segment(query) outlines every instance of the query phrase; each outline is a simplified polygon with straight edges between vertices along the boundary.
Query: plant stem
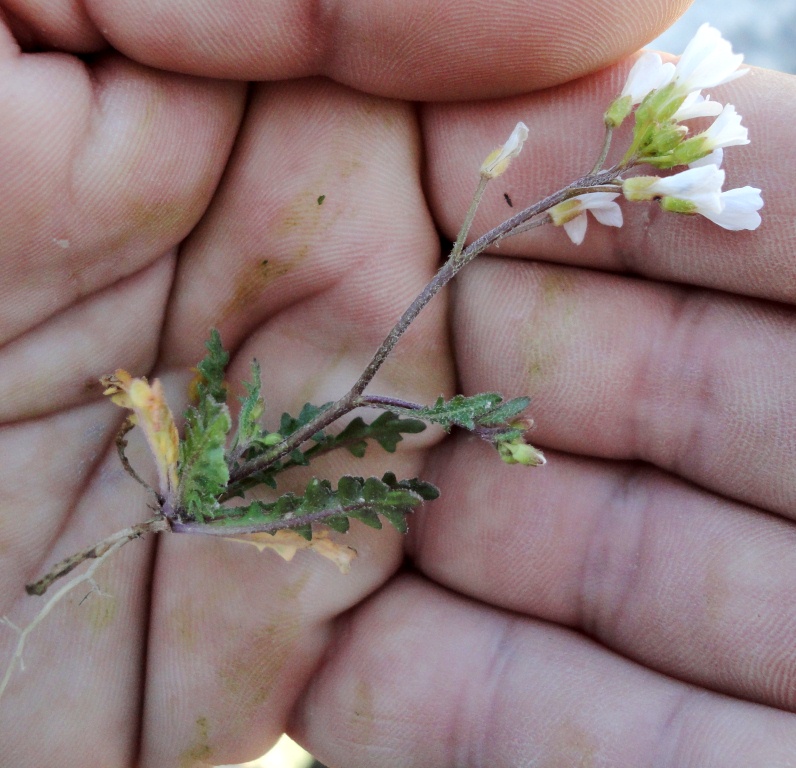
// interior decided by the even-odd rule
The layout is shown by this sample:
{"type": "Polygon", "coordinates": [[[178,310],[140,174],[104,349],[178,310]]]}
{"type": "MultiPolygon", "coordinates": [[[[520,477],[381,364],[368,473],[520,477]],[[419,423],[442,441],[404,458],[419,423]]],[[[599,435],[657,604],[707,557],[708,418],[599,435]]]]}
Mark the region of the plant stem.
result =
{"type": "Polygon", "coordinates": [[[143,533],[169,530],[169,523],[160,516],[120,531],[88,549],[68,558],[57,565],[43,579],[25,587],[29,594],[42,595],[53,581],[65,575],[82,562],[91,558],[95,559],[84,573],[74,577],[61,586],[48,600],[27,626],[21,629],[4,616],[0,620],[17,632],[18,638],[13,655],[0,682],[0,699],[6,689],[13,673],[17,666],[24,670],[23,654],[26,640],[30,634],[59,602],[79,584],[89,582],[96,588],[93,578],[96,571],[113,554],[132,539],[140,537],[143,533]]]}
{"type": "Polygon", "coordinates": [[[248,524],[242,524],[238,526],[228,524],[215,526],[207,523],[191,522],[174,522],[171,530],[176,533],[188,533],[229,537],[257,533],[275,533],[280,530],[288,530],[318,523],[322,523],[326,519],[339,516],[347,516],[362,510],[372,509],[372,504],[368,502],[362,502],[334,508],[321,510],[289,518],[282,517],[274,520],[248,524]]]}
{"type": "Polygon", "coordinates": [[[357,399],[356,406],[379,408],[396,408],[408,410],[422,410],[425,406],[413,402],[391,397],[375,395],[362,395],[357,399]]]}
{"type": "Polygon", "coordinates": [[[230,473],[230,485],[255,473],[268,469],[315,434],[361,404],[360,397],[379,369],[415,318],[430,301],[462,268],[495,242],[518,232],[535,217],[561,202],[577,195],[592,191],[617,191],[612,182],[624,171],[624,166],[615,166],[609,169],[584,176],[533,205],[517,213],[473,242],[453,258],[448,259],[405,311],[382,343],[361,375],[348,392],[308,424],[295,431],[265,454],[242,465],[230,473]]]}
{"type": "Polygon", "coordinates": [[[158,516],[147,521],[117,532],[105,539],[63,560],[57,564],[43,577],[39,580],[25,586],[27,593],[33,595],[42,595],[53,582],[69,573],[75,568],[88,559],[104,559],[111,550],[117,549],[124,544],[147,533],[166,531],[170,529],[169,523],[162,516],[158,516]]]}
{"type": "Polygon", "coordinates": [[[613,131],[613,127],[606,125],[604,140],[601,152],[591,172],[593,174],[598,173],[602,168],[607,158],[610,149],[613,131]]]}
{"type": "Polygon", "coordinates": [[[467,235],[469,231],[476,212],[490,178],[489,176],[481,175],[479,179],[479,183],[475,193],[449,257],[449,261],[456,261],[461,253],[467,235]]]}

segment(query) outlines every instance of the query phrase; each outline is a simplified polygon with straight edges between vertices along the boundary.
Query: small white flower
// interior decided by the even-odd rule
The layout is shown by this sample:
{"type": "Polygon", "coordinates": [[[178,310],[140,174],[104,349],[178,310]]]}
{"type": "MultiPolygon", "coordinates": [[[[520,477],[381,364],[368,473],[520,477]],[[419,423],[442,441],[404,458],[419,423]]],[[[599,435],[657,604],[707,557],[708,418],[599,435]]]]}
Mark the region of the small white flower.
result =
{"type": "Polygon", "coordinates": [[[630,96],[632,106],[638,104],[651,92],[661,88],[669,83],[674,75],[675,67],[672,63],[663,63],[659,54],[650,51],[646,51],[640,55],[629,72],[625,85],[619,98],[630,96]]]}
{"type": "Polygon", "coordinates": [[[575,245],[583,243],[587,227],[587,220],[586,211],[591,211],[599,223],[608,226],[621,227],[623,223],[621,208],[614,200],[620,194],[607,192],[589,192],[569,199],[551,208],[549,212],[552,223],[558,226],[563,226],[565,231],[575,245]]]}
{"type": "Polygon", "coordinates": [[[628,200],[635,201],[659,198],[671,204],[682,203],[685,212],[706,214],[706,212],[721,213],[723,206],[721,199],[721,188],[724,182],[725,172],[714,165],[707,165],[686,170],[668,177],[643,176],[626,179],[623,183],[623,192],[628,200]]]}
{"type": "Polygon", "coordinates": [[[529,129],[521,120],[515,127],[509,138],[503,146],[495,150],[486,158],[481,167],[480,171],[481,175],[489,179],[494,178],[502,174],[506,169],[510,161],[519,154],[525,141],[528,137],[529,133],[529,129]]]}
{"type": "Polygon", "coordinates": [[[708,129],[689,140],[683,146],[692,146],[701,153],[707,153],[703,157],[687,162],[690,168],[711,165],[721,167],[723,160],[723,148],[733,146],[749,144],[748,131],[741,123],[741,117],[737,113],[733,105],[726,105],[720,114],[708,129]]]}
{"type": "Polygon", "coordinates": [[[761,225],[761,217],[758,212],[763,206],[763,201],[759,189],[749,186],[744,187],[728,190],[721,194],[722,210],[718,213],[701,211],[704,216],[722,228],[733,231],[744,230],[753,230],[761,225]]]}
{"type": "Polygon", "coordinates": [[[703,117],[713,117],[719,115],[722,111],[723,107],[719,102],[711,101],[709,96],[704,98],[699,91],[693,91],[687,96],[672,118],[676,122],[680,122],[685,120],[703,117]]]}
{"type": "Polygon", "coordinates": [[[738,69],[743,60],[742,54],[733,54],[731,44],[724,39],[718,30],[706,23],[701,26],[687,45],[675,68],[673,81],[677,83],[679,91],[687,93],[717,86],[731,81],[749,71],[738,69]]]}
{"type": "Polygon", "coordinates": [[[699,135],[706,139],[706,147],[711,150],[733,146],[744,145],[749,143],[747,128],[741,125],[741,116],[737,114],[734,105],[727,104],[719,115],[709,128],[699,135]]]}

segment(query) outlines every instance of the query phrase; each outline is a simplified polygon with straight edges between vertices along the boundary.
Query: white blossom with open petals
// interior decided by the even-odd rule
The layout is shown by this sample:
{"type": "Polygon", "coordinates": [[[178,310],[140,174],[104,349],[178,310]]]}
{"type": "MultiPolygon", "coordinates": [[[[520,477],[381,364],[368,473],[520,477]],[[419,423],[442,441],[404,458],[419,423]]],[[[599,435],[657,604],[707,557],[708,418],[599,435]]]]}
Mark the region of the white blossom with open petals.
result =
{"type": "Polygon", "coordinates": [[[711,165],[721,167],[723,160],[723,148],[728,147],[749,144],[748,129],[741,124],[741,116],[737,114],[734,105],[726,105],[721,113],[708,129],[694,137],[691,141],[697,141],[701,140],[700,149],[708,153],[703,157],[689,163],[690,168],[711,165]]]}
{"type": "Polygon", "coordinates": [[[761,223],[761,217],[758,212],[763,206],[763,202],[760,189],[749,186],[728,190],[721,194],[722,210],[718,213],[702,211],[704,216],[722,228],[733,231],[746,230],[753,230],[759,227],[761,223]]]}
{"type": "Polygon", "coordinates": [[[725,172],[714,165],[708,165],[689,169],[667,177],[642,176],[626,179],[623,183],[623,191],[627,199],[632,201],[649,200],[657,198],[669,199],[686,204],[689,212],[706,214],[704,212],[721,213],[723,206],[721,199],[721,188],[724,182],[725,172]]]}
{"type": "Polygon", "coordinates": [[[711,150],[733,146],[749,144],[748,131],[741,123],[741,116],[737,114],[734,105],[727,104],[711,126],[699,135],[706,139],[706,147],[711,150]]]}
{"type": "Polygon", "coordinates": [[[717,86],[729,82],[746,73],[747,69],[739,69],[743,59],[742,54],[733,54],[731,44],[723,38],[718,30],[705,22],[697,31],[686,47],[675,68],[673,80],[678,84],[678,90],[687,93],[717,86]]]}
{"type": "Polygon", "coordinates": [[[587,228],[587,220],[586,211],[591,211],[597,221],[604,225],[617,227],[621,227],[623,223],[622,210],[614,200],[620,194],[607,192],[589,192],[569,199],[553,207],[548,212],[553,224],[563,227],[565,231],[575,245],[579,245],[583,242],[587,228]]]}

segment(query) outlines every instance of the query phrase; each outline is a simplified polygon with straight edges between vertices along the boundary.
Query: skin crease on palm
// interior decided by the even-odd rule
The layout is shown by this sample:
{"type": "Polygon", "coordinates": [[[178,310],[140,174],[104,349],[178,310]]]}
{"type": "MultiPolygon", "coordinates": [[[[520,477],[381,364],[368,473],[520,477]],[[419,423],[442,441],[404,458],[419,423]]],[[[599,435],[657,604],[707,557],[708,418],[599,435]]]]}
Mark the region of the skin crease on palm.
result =
{"type": "MultiPolygon", "coordinates": [[[[625,203],[622,230],[591,226],[582,247],[549,226],[519,237],[477,260],[421,316],[368,391],[429,402],[442,393],[492,391],[533,396],[534,439],[550,460],[541,470],[505,466],[478,440],[427,432],[394,455],[330,462],[321,471],[420,475],[441,487],[443,497],[412,516],[409,538],[354,526],[348,537],[360,554],[346,577],[323,559],[301,552],[291,564],[241,544],[165,534],[129,544],[98,573],[99,595],[78,590],[38,628],[0,705],[0,766],[186,767],[246,761],[265,751],[284,729],[331,766],[792,767],[796,746],[796,419],[796,284],[792,142],[796,83],[785,75],[757,70],[714,93],[739,108],[753,143],[727,151],[728,186],[755,185],[764,191],[763,225],[757,232],[727,233],[703,219],[663,215],[654,205],[625,203]]],[[[524,152],[488,190],[472,232],[481,233],[508,215],[504,191],[518,209],[587,171],[600,151],[602,111],[621,88],[634,52],[684,11],[687,0],[432,2],[258,2],[2,2],[0,321],[0,614],[24,625],[42,604],[22,589],[55,561],[149,515],[146,494],[119,468],[112,442],[122,414],[101,397],[96,378],[117,368],[162,377],[176,411],[211,325],[234,352],[229,381],[241,381],[253,355],[261,361],[270,413],[337,397],[352,383],[387,330],[440,263],[438,232],[454,238],[484,158],[523,119],[531,131],[524,152]]],[[[148,459],[140,442],[131,442],[130,459],[143,471],[148,459]]],[[[0,657],[9,658],[16,638],[2,627],[0,657]]]]}

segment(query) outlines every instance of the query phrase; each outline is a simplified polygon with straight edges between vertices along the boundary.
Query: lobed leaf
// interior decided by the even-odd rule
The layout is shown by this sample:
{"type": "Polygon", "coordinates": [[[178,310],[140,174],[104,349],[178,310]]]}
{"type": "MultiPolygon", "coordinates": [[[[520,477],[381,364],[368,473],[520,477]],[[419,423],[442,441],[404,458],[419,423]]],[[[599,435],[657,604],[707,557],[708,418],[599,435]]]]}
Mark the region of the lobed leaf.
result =
{"type": "Polygon", "coordinates": [[[481,427],[495,427],[503,425],[509,426],[508,422],[522,412],[530,403],[529,398],[521,397],[506,401],[497,393],[482,393],[472,396],[457,395],[447,401],[440,396],[433,406],[415,409],[409,409],[391,405],[382,406],[395,413],[407,413],[419,419],[440,425],[448,431],[455,426],[474,431],[481,427]]]}
{"type": "Polygon", "coordinates": [[[190,517],[202,521],[214,515],[219,506],[217,499],[226,489],[229,479],[229,469],[226,461],[225,448],[231,425],[229,410],[225,403],[217,403],[208,392],[202,392],[199,406],[187,408],[185,415],[185,435],[180,444],[179,485],[179,504],[186,509],[190,517]]]}
{"type": "Polygon", "coordinates": [[[197,376],[192,386],[194,399],[201,400],[203,392],[210,395],[217,403],[226,403],[227,389],[224,378],[226,367],[229,361],[229,354],[223,347],[218,329],[211,329],[210,338],[204,343],[207,350],[206,356],[196,365],[197,376]]]}
{"type": "Polygon", "coordinates": [[[264,410],[264,401],[261,394],[261,369],[257,360],[251,360],[251,372],[252,378],[251,382],[243,382],[247,395],[241,398],[241,406],[238,418],[238,425],[232,447],[244,450],[251,444],[262,438],[263,430],[260,423],[264,410]]]}
{"type": "Polygon", "coordinates": [[[440,493],[433,485],[417,479],[397,481],[393,473],[387,473],[381,479],[374,477],[367,478],[348,476],[341,477],[335,490],[329,481],[315,478],[309,482],[303,495],[285,494],[273,502],[253,501],[244,507],[217,509],[213,519],[206,522],[208,528],[229,530],[231,536],[252,533],[274,533],[280,530],[290,529],[310,540],[314,524],[323,524],[341,532],[348,531],[349,519],[357,519],[374,528],[382,528],[381,516],[403,533],[407,531],[406,515],[425,501],[436,498],[440,493]]]}

